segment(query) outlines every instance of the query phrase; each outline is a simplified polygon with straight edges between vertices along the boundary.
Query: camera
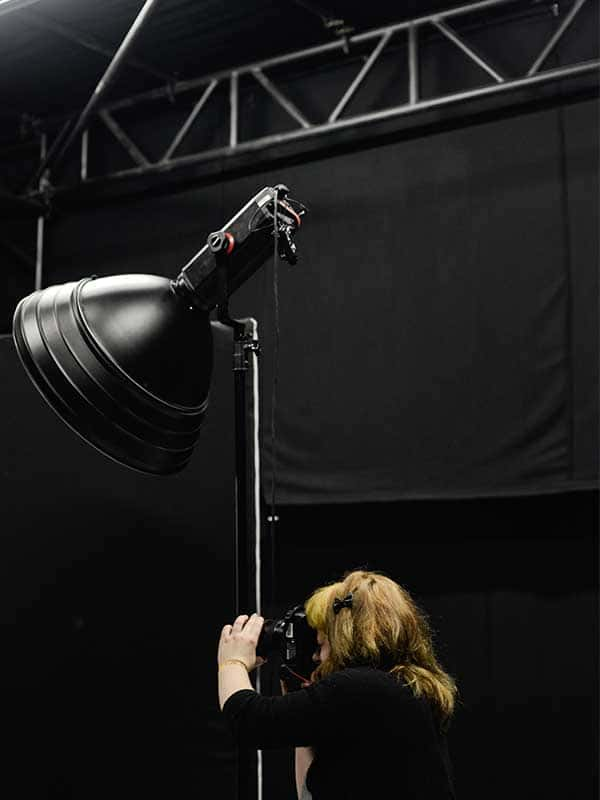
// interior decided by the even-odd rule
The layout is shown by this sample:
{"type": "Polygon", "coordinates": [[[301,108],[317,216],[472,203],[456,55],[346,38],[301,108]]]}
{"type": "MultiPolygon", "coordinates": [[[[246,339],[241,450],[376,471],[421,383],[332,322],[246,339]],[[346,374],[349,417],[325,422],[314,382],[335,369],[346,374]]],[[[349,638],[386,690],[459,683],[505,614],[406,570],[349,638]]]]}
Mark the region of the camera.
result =
{"type": "Polygon", "coordinates": [[[256,651],[257,655],[268,660],[270,656],[277,655],[281,658],[280,676],[289,691],[300,688],[301,684],[310,681],[310,676],[315,666],[312,659],[318,645],[316,632],[308,623],[305,610],[303,605],[296,605],[291,608],[279,619],[266,619],[259,638],[256,651]]]}

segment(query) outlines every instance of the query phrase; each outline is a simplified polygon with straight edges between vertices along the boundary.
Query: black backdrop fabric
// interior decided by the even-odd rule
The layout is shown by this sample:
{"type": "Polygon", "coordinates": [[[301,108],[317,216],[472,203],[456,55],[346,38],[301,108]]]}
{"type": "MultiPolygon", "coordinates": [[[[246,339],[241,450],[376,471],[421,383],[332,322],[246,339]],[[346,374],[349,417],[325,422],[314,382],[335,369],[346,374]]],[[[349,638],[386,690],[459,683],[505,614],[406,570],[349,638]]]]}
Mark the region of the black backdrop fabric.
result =
{"type": "Polygon", "coordinates": [[[275,487],[277,503],[293,505],[545,493],[597,486],[598,466],[597,229],[598,205],[597,101],[591,100],[366,148],[223,181],[182,192],[55,215],[49,235],[46,285],[85,275],[148,271],[174,277],[215,228],[219,228],[263,186],[283,182],[310,210],[297,237],[299,261],[296,266],[268,263],[232,296],[231,313],[258,318],[263,355],[261,360],[263,488],[275,487]],[[274,419],[275,459],[271,458],[270,437],[274,419]]]}
{"type": "MultiPolygon", "coordinates": [[[[508,796],[592,798],[597,784],[597,493],[565,490],[592,487],[597,481],[597,102],[586,102],[460,128],[227,180],[173,194],[55,213],[49,224],[45,285],[91,274],[146,272],[174,276],[205,239],[264,185],[282,181],[311,209],[297,240],[301,259],[295,268],[278,265],[280,338],[275,335],[272,265],[267,265],[232,298],[232,314],[258,317],[261,340],[263,484],[266,495],[274,476],[281,517],[265,557],[265,612],[272,614],[300,601],[311,588],[360,563],[385,570],[408,587],[431,614],[442,661],[457,678],[462,695],[450,741],[460,797],[502,799],[508,796]],[[271,394],[275,376],[276,460],[270,461],[271,394]],[[531,497],[477,498],[488,493],[531,497]]],[[[186,649],[197,595],[196,566],[210,563],[211,587],[232,570],[194,538],[201,481],[221,497],[220,478],[195,457],[200,483],[183,476],[175,495],[154,493],[121,474],[114,490],[134,534],[111,537],[99,556],[94,549],[115,520],[94,488],[95,527],[80,532],[81,505],[91,492],[85,471],[54,475],[31,455],[60,440],[61,463],[66,463],[65,432],[47,409],[27,407],[17,373],[8,389],[20,407],[3,420],[15,459],[6,464],[5,605],[19,622],[9,626],[14,663],[27,666],[12,694],[10,719],[21,720],[13,738],[14,767],[40,795],[50,779],[64,797],[72,780],[87,800],[132,789],[134,769],[141,784],[180,798],[204,785],[216,764],[202,760],[197,699],[214,677],[205,653],[210,621],[191,657],[186,649]],[[67,538],[51,534],[42,524],[57,497],[72,501],[67,538]],[[129,619],[119,609],[156,619],[163,602],[170,613],[163,627],[131,641],[129,619]],[[132,741],[130,783],[109,787],[132,741]],[[33,438],[26,449],[14,429],[26,418],[33,438]],[[96,731],[78,725],[90,709],[101,713],[96,731]],[[72,630],[86,631],[81,656],[62,657],[79,646],[72,630]],[[30,695],[24,689],[42,670],[46,676],[30,695]],[[95,596],[96,602],[70,604],[66,598],[95,596]],[[165,572],[165,584],[151,581],[156,567],[165,572]],[[112,591],[98,594],[105,573],[112,591]],[[159,536],[167,523],[175,538],[159,536]],[[185,574],[171,567],[185,558],[185,574]]],[[[294,799],[290,752],[265,754],[265,800],[294,799]]],[[[216,778],[224,796],[233,793],[231,752],[218,732],[216,778]]],[[[220,501],[203,520],[210,526],[229,513],[220,501]]]]}
{"type": "MultiPolygon", "coordinates": [[[[546,495],[384,503],[281,507],[272,543],[272,612],[278,614],[305,598],[313,589],[339,577],[345,570],[360,567],[382,570],[406,587],[428,615],[438,658],[458,683],[459,695],[448,737],[458,800],[532,800],[537,798],[591,800],[598,797],[599,765],[598,666],[599,621],[598,588],[598,491],[546,495]]],[[[264,751],[265,800],[296,800],[291,751],[264,751]]],[[[273,694],[278,692],[276,671],[263,672],[264,686],[273,694]]],[[[402,775],[398,774],[398,797],[402,797],[402,775]]]]}
{"type": "Polygon", "coordinates": [[[0,475],[2,518],[0,541],[3,717],[4,738],[0,793],[16,800],[67,798],[93,800],[157,797],[198,798],[209,785],[220,785],[224,796],[236,796],[237,753],[217,707],[216,648],[222,625],[234,617],[234,419],[231,334],[215,325],[215,362],[209,411],[194,454],[183,473],[166,477],[143,475],[114,462],[87,445],[60,420],[39,395],[21,367],[11,338],[0,337],[3,460],[0,475]]]}

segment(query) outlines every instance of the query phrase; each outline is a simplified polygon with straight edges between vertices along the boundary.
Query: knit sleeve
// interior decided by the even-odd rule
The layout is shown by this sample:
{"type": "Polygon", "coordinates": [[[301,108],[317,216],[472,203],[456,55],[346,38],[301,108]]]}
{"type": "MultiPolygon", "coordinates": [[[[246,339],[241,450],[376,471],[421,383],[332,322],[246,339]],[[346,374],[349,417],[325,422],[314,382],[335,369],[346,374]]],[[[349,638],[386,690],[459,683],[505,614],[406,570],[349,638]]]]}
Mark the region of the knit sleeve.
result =
{"type": "Polygon", "coordinates": [[[314,745],[331,731],[335,714],[335,683],[324,680],[312,686],[281,696],[263,696],[250,689],[239,690],[230,696],[222,708],[226,721],[238,744],[263,749],[291,746],[307,746],[314,745]]]}

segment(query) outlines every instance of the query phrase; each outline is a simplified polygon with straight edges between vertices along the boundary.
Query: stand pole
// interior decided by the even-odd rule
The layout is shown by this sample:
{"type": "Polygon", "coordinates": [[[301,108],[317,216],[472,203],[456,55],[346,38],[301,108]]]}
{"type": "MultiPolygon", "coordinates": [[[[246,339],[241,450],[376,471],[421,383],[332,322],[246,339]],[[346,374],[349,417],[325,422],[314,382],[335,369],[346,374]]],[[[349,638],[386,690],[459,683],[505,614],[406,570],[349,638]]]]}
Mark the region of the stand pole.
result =
{"type": "MultiPolygon", "coordinates": [[[[224,308],[219,316],[219,321],[233,329],[233,361],[235,404],[235,513],[234,535],[235,615],[261,611],[260,586],[260,497],[259,484],[260,478],[258,436],[258,350],[257,325],[254,319],[233,320],[224,308]]],[[[239,748],[238,752],[237,769],[237,800],[260,800],[262,793],[262,761],[260,752],[255,756],[253,751],[239,748]]],[[[258,678],[254,672],[253,680],[258,682],[258,678]]]]}
{"type": "Polygon", "coordinates": [[[258,367],[257,363],[258,341],[256,334],[256,323],[253,319],[235,320],[234,331],[233,360],[235,403],[235,436],[236,446],[235,463],[236,467],[235,488],[236,507],[235,520],[235,583],[236,587],[235,606],[236,614],[260,612],[259,574],[258,569],[260,565],[257,548],[260,530],[258,491],[259,475],[257,469],[258,464],[257,437],[258,432],[257,381],[258,367]]]}

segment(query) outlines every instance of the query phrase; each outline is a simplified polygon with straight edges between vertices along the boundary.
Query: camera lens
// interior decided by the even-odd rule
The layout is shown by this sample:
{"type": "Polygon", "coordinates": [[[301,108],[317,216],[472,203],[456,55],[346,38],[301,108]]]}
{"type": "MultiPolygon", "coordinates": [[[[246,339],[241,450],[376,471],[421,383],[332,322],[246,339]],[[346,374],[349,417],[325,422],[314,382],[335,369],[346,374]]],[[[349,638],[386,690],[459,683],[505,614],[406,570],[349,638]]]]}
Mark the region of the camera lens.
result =
{"type": "Polygon", "coordinates": [[[283,620],[266,619],[260,634],[256,649],[257,656],[267,659],[272,653],[280,652],[283,639],[282,634],[283,620]]]}

